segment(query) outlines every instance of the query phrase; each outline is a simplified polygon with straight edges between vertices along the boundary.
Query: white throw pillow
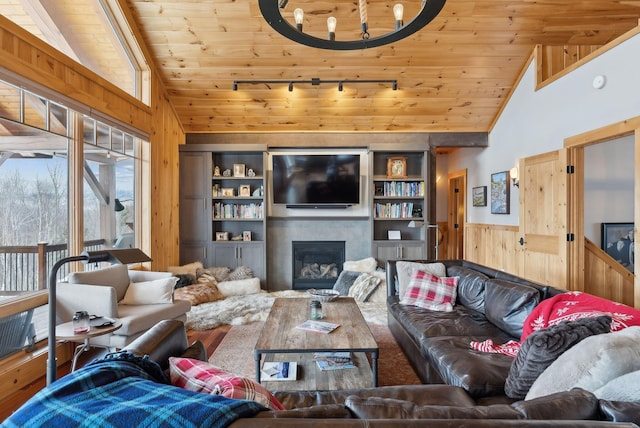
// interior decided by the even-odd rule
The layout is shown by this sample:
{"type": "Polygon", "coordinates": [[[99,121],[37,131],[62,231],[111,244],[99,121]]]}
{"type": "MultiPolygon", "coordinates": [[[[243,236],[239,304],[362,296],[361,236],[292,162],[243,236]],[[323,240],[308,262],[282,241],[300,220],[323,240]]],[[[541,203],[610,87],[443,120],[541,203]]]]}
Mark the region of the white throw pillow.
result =
{"type": "Polygon", "coordinates": [[[636,402],[640,402],[640,370],[638,370],[624,375],[614,379],[602,387],[593,392],[598,399],[613,401],[636,402]]]}
{"type": "Polygon", "coordinates": [[[414,270],[422,270],[437,276],[442,277],[446,277],[446,266],[442,263],[427,263],[429,264],[404,261],[396,261],[396,269],[398,281],[398,295],[402,298],[411,279],[412,274],[414,270]]]}
{"type": "Polygon", "coordinates": [[[118,303],[125,305],[167,304],[168,303],[173,303],[173,293],[174,287],[179,278],[176,277],[169,277],[155,280],[135,283],[131,283],[128,288],[124,298],[118,303]]]}
{"type": "Polygon", "coordinates": [[[343,270],[363,273],[368,272],[374,272],[377,268],[377,263],[376,258],[370,257],[361,260],[355,261],[345,261],[343,264],[343,270]]]}
{"type": "Polygon", "coordinates": [[[567,391],[577,387],[593,392],[602,387],[614,379],[631,372],[640,370],[640,326],[632,326],[616,332],[601,334],[585,338],[559,356],[534,382],[525,399],[527,400],[563,391],[567,391]]]}
{"type": "Polygon", "coordinates": [[[217,287],[224,297],[227,297],[260,293],[261,289],[260,278],[255,277],[253,278],[235,280],[218,282],[217,287]]]}

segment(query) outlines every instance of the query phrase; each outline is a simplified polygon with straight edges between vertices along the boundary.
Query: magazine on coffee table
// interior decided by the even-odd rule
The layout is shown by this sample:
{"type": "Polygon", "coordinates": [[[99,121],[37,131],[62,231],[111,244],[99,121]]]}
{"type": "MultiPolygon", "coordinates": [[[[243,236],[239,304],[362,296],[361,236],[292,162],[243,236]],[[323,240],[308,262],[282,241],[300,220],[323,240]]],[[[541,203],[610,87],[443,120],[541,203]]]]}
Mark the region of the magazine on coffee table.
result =
{"type": "Polygon", "coordinates": [[[312,320],[308,320],[303,323],[296,326],[297,329],[308,331],[323,333],[330,333],[336,329],[341,325],[333,323],[312,320]]]}
{"type": "Polygon", "coordinates": [[[297,379],[297,362],[264,362],[261,371],[263,376],[262,381],[289,381],[297,379]]]}

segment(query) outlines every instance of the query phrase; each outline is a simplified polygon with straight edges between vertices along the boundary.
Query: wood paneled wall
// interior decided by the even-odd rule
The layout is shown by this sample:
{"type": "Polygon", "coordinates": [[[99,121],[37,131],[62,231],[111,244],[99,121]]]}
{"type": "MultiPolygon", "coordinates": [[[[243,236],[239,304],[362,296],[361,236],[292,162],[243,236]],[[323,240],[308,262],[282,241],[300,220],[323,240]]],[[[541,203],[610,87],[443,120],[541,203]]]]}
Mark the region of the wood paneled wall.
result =
{"type": "MultiPolygon", "coordinates": [[[[518,242],[520,229],[516,226],[508,226],[477,224],[467,224],[465,228],[465,259],[513,274],[522,276],[521,269],[522,258],[521,247],[518,242]]],[[[584,282],[582,291],[634,307],[634,275],[614,260],[601,249],[590,241],[585,238],[585,263],[584,282]]]]}
{"type": "Polygon", "coordinates": [[[588,55],[599,49],[603,45],[576,45],[546,46],[538,45],[536,48],[536,60],[538,76],[538,82],[543,83],[548,79],[550,79],[567,68],[575,64],[588,55]]]}
{"type": "Polygon", "coordinates": [[[624,267],[591,241],[585,238],[585,259],[584,292],[599,296],[605,298],[634,307],[634,275],[624,268],[624,267]]]}
{"type": "Polygon", "coordinates": [[[143,183],[145,189],[149,189],[150,226],[143,229],[143,244],[149,246],[153,260],[152,265],[153,270],[165,270],[170,266],[179,264],[179,168],[178,145],[185,143],[185,134],[181,127],[174,110],[159,79],[152,78],[152,105],[153,115],[151,141],[150,165],[150,173],[143,176],[149,178],[149,183],[143,183]],[[146,236],[150,238],[148,244],[144,238],[146,236]]]}
{"type": "Polygon", "coordinates": [[[471,261],[516,275],[520,275],[520,265],[521,247],[518,242],[519,236],[519,228],[516,226],[510,226],[483,224],[472,224],[466,223],[464,233],[465,235],[464,258],[471,261]]]}
{"type": "Polygon", "coordinates": [[[0,14],[0,66],[16,75],[76,102],[133,127],[147,134],[151,133],[151,112],[149,107],[83,66],[77,63],[4,17],[0,14]]]}

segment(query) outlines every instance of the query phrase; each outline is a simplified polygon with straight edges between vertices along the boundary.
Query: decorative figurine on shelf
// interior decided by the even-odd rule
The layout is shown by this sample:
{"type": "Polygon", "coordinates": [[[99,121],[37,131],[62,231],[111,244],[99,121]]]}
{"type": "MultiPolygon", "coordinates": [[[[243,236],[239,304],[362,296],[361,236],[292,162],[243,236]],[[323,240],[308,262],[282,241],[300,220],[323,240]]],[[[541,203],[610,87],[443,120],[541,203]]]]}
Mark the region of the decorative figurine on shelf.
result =
{"type": "Polygon", "coordinates": [[[220,168],[219,166],[215,166],[213,176],[216,177],[220,177],[220,168]]]}
{"type": "Polygon", "coordinates": [[[256,175],[254,170],[250,168],[249,168],[247,172],[247,176],[250,177],[255,177],[256,175]]]}
{"type": "Polygon", "coordinates": [[[226,177],[231,177],[231,169],[225,169],[223,172],[223,176],[226,177]]]}

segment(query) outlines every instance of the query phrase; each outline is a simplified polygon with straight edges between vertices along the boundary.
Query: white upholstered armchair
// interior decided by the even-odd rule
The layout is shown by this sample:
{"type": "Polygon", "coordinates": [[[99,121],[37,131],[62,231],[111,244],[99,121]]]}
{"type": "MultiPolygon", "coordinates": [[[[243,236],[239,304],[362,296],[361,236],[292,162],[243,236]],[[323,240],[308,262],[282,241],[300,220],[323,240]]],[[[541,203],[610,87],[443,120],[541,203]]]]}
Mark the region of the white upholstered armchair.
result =
{"type": "Polygon", "coordinates": [[[71,273],[66,281],[57,284],[57,324],[71,321],[76,311],[86,311],[90,314],[116,319],[122,323],[122,327],[110,334],[90,338],[90,344],[112,348],[122,348],[160,321],[168,319],[186,320],[186,314],[191,308],[189,301],[173,300],[173,288],[177,279],[167,272],[157,272],[128,270],[126,265],[113,265],[113,266],[94,271],[71,273]]]}

